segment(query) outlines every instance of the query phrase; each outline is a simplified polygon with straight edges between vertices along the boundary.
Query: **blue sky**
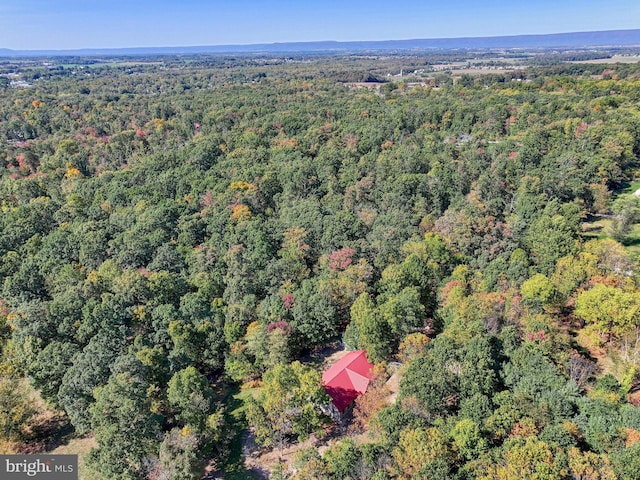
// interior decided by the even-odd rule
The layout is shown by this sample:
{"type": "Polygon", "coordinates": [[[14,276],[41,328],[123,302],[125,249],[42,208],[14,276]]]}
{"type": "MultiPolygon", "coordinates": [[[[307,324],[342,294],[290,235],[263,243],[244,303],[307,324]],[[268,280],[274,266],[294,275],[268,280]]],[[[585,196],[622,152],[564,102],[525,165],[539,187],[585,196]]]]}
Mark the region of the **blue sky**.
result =
{"type": "Polygon", "coordinates": [[[241,44],[325,40],[373,40],[475,36],[488,36],[640,28],[640,0],[426,0],[420,1],[398,0],[323,0],[136,0],[0,0],[0,48],[25,49],[53,49],[241,44]]]}

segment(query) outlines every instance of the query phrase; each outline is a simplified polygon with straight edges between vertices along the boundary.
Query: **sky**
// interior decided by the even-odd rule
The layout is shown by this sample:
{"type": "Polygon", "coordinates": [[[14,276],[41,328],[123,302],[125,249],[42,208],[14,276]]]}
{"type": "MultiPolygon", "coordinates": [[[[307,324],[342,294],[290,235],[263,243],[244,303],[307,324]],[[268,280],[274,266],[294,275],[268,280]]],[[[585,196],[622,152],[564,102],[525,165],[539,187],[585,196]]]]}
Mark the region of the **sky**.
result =
{"type": "Polygon", "coordinates": [[[396,0],[99,0],[0,0],[0,47],[20,50],[215,45],[334,40],[341,41],[469,37],[556,33],[640,28],[640,0],[424,0],[420,1],[396,0]]]}

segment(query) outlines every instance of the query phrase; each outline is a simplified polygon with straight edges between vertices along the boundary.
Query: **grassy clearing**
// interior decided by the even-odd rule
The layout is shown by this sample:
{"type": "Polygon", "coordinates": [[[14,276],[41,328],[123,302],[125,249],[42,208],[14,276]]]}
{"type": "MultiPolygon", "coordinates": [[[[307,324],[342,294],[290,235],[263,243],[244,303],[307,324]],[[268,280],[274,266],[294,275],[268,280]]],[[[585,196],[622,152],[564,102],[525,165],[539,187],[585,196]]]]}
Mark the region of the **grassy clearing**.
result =
{"type": "Polygon", "coordinates": [[[26,398],[36,413],[30,418],[28,426],[24,432],[24,440],[15,442],[0,441],[0,454],[51,454],[78,455],[78,480],[102,480],[90,474],[83,464],[83,459],[91,449],[96,448],[97,444],[93,437],[81,438],[76,438],[74,430],[67,417],[61,412],[55,410],[42,399],[39,392],[30,385],[25,379],[21,381],[26,398]]]}
{"type": "Polygon", "coordinates": [[[59,447],[51,451],[52,454],[78,454],[78,476],[79,480],[101,480],[87,470],[83,462],[84,457],[88,454],[90,450],[98,446],[95,440],[92,437],[86,438],[73,439],[67,444],[59,447]]]}
{"type": "Polygon", "coordinates": [[[586,240],[601,239],[611,238],[609,233],[611,225],[611,219],[602,217],[594,217],[591,221],[583,222],[583,230],[582,235],[586,240]]]}
{"type": "MultiPolygon", "coordinates": [[[[585,240],[598,239],[608,239],[612,238],[611,233],[613,220],[609,217],[596,216],[591,218],[590,221],[583,223],[583,231],[582,235],[585,240]]],[[[633,226],[626,240],[622,242],[627,252],[633,257],[640,257],[640,223],[633,225],[633,226]]],[[[618,192],[615,196],[627,195],[631,195],[640,189],[640,178],[631,182],[624,188],[618,192]]]]}
{"type": "Polygon", "coordinates": [[[34,420],[34,439],[30,442],[33,448],[40,449],[42,453],[73,455],[78,455],[78,480],[102,480],[93,475],[86,468],[83,462],[84,457],[94,448],[98,447],[97,443],[93,437],[81,438],[75,438],[73,429],[67,417],[60,412],[53,411],[42,399],[38,391],[29,386],[30,396],[32,401],[40,413],[34,420]]]}
{"type": "Polygon", "coordinates": [[[640,179],[639,179],[632,181],[630,184],[620,191],[620,194],[632,194],[637,191],[640,187],[640,179]]]}
{"type": "Polygon", "coordinates": [[[636,257],[640,256],[640,224],[635,224],[632,229],[627,239],[624,243],[626,249],[632,256],[636,257]]]}
{"type": "MultiPolygon", "coordinates": [[[[592,221],[583,223],[583,231],[582,235],[585,240],[600,239],[612,239],[611,232],[612,218],[597,217],[592,221]]],[[[627,238],[623,244],[627,252],[633,257],[640,257],[640,224],[634,224],[627,238]]]]}
{"type": "Polygon", "coordinates": [[[244,434],[248,427],[245,417],[246,401],[260,389],[255,388],[242,390],[236,386],[229,391],[225,401],[225,405],[227,409],[228,420],[234,433],[230,446],[230,453],[224,468],[224,478],[231,480],[239,480],[257,478],[254,474],[246,469],[244,465],[243,448],[244,434]]]}

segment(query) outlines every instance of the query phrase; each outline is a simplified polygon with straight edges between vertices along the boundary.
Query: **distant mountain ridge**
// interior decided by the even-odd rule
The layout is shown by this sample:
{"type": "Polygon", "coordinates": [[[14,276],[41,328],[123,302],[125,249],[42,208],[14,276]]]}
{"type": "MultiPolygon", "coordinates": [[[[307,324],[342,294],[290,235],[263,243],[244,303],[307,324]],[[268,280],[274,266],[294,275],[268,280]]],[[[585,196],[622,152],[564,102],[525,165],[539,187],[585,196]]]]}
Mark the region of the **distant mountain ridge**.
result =
{"type": "Polygon", "coordinates": [[[237,45],[225,45],[170,47],[95,48],[62,50],[15,50],[0,48],[0,57],[33,56],[149,55],[179,54],[290,53],[338,53],[372,51],[414,51],[440,49],[483,49],[506,48],[567,48],[640,45],[640,29],[527,35],[486,37],[472,37],[370,41],[351,41],[347,42],[331,41],[297,42],[237,45]]]}

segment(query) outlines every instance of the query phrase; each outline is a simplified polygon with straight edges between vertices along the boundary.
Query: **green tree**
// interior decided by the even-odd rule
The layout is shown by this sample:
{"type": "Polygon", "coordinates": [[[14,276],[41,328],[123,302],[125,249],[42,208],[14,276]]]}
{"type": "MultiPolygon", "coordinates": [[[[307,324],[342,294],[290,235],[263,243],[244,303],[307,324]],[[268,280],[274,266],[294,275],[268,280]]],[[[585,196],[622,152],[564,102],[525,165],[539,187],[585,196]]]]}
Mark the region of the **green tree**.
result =
{"type": "Polygon", "coordinates": [[[205,430],[207,420],[212,408],[212,401],[213,393],[206,378],[197,371],[194,366],[190,366],[185,369],[178,372],[172,377],[168,384],[167,393],[167,398],[171,407],[176,410],[176,417],[185,425],[190,427],[197,432],[201,432],[205,430]]]}
{"type": "Polygon", "coordinates": [[[610,456],[615,470],[621,480],[631,480],[640,475],[640,443],[637,443],[627,448],[615,451],[610,456]]]}
{"type": "Polygon", "coordinates": [[[461,419],[454,427],[451,432],[454,444],[461,455],[469,461],[480,456],[488,449],[487,441],[483,438],[479,426],[473,420],[467,419],[461,419]]]}
{"type": "Polygon", "coordinates": [[[201,457],[201,444],[199,436],[191,431],[188,427],[180,429],[175,428],[165,434],[164,438],[159,448],[159,456],[158,463],[152,473],[157,478],[163,478],[167,480],[197,480],[201,478],[204,467],[204,463],[201,457]]]}
{"type": "Polygon", "coordinates": [[[520,290],[524,298],[531,301],[544,305],[549,304],[554,299],[555,291],[553,283],[545,276],[541,274],[536,274],[524,282],[521,287],[520,290]]]}
{"type": "Polygon", "coordinates": [[[264,445],[283,445],[287,437],[295,437],[303,439],[313,432],[321,432],[328,419],[322,412],[322,407],[329,405],[330,401],[322,385],[320,375],[317,371],[298,362],[290,364],[280,364],[265,372],[263,376],[263,386],[257,399],[253,401],[247,412],[247,419],[250,425],[256,426],[256,433],[258,441],[264,445]]]}
{"type": "Polygon", "coordinates": [[[616,287],[602,284],[596,284],[590,289],[579,294],[576,300],[575,314],[583,319],[596,331],[610,339],[613,336],[621,336],[632,331],[640,325],[640,299],[637,293],[626,291],[616,287]]]}
{"type": "Polygon", "coordinates": [[[94,393],[95,402],[89,409],[92,429],[99,447],[91,451],[87,460],[90,467],[108,479],[142,479],[146,476],[144,458],[156,451],[160,429],[160,418],[151,412],[147,392],[148,384],[143,380],[126,372],[113,375],[105,386],[97,387],[94,393]]]}
{"type": "Polygon", "coordinates": [[[615,215],[612,222],[611,233],[615,240],[623,243],[628,240],[629,235],[634,224],[640,221],[640,198],[634,195],[621,195],[612,205],[611,209],[615,215]]]}
{"type": "Polygon", "coordinates": [[[330,298],[326,293],[319,290],[318,282],[314,280],[304,280],[301,287],[293,293],[295,301],[292,313],[293,318],[291,324],[303,337],[303,347],[311,347],[324,344],[337,335],[337,312],[330,298]]]}
{"type": "Polygon", "coordinates": [[[25,428],[29,425],[29,421],[36,412],[28,393],[26,389],[16,378],[2,376],[0,379],[0,439],[14,441],[23,439],[25,432],[25,428]]]}
{"type": "Polygon", "coordinates": [[[551,201],[546,206],[542,215],[536,221],[532,223],[524,240],[529,249],[530,257],[537,265],[537,272],[547,275],[554,269],[556,261],[566,255],[576,253],[576,237],[580,217],[577,205],[566,204],[561,205],[556,201],[551,201]]]}
{"type": "Polygon", "coordinates": [[[338,480],[353,477],[356,466],[361,457],[361,453],[353,440],[346,439],[337,443],[323,454],[323,459],[326,464],[326,470],[329,478],[338,480]]]}
{"type": "Polygon", "coordinates": [[[390,357],[393,347],[393,338],[389,333],[389,325],[385,318],[380,315],[368,294],[362,293],[351,307],[351,321],[344,333],[343,339],[346,347],[350,349],[363,349],[367,351],[368,358],[374,362],[378,362],[386,360],[390,357]]]}
{"type": "Polygon", "coordinates": [[[450,466],[455,457],[445,435],[438,428],[405,429],[401,432],[398,445],[393,451],[393,457],[402,478],[429,478],[433,475],[437,478],[446,478],[449,472],[450,466]]]}
{"type": "Polygon", "coordinates": [[[515,439],[504,447],[504,452],[502,461],[494,466],[490,467],[487,475],[480,477],[484,480],[551,480],[563,478],[560,462],[556,459],[552,450],[546,443],[538,440],[534,437],[529,437],[525,439],[515,439]]]}
{"type": "Polygon", "coordinates": [[[91,417],[89,409],[94,400],[93,392],[95,388],[106,384],[111,373],[110,368],[117,357],[124,352],[124,341],[126,334],[122,329],[114,328],[109,331],[103,330],[92,338],[82,352],[76,353],[72,360],[72,365],[64,374],[58,394],[59,405],[66,411],[75,428],[82,433],[89,433],[91,426],[91,417]]]}

